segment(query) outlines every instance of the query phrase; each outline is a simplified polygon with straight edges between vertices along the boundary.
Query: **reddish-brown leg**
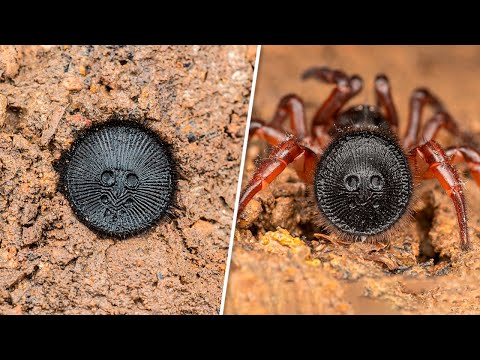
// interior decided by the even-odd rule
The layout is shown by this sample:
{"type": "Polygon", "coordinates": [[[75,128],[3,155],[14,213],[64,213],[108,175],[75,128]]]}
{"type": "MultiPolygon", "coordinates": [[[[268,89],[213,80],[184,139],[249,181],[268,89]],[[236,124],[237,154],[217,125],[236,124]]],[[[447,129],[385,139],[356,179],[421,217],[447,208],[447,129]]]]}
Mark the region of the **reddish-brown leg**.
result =
{"type": "Polygon", "coordinates": [[[290,94],[283,97],[280,101],[277,107],[276,112],[272,120],[268,125],[271,127],[281,130],[283,129],[283,124],[288,115],[290,119],[290,123],[292,132],[298,140],[301,140],[307,136],[306,124],[306,120],[304,108],[304,104],[300,97],[294,94],[290,94]]]}
{"type": "Polygon", "coordinates": [[[443,106],[439,100],[426,89],[421,88],[413,91],[410,99],[408,123],[404,139],[404,148],[408,150],[417,144],[418,133],[420,128],[421,118],[424,106],[428,104],[434,108],[435,113],[443,111],[443,106]]]}
{"type": "Polygon", "coordinates": [[[470,146],[456,146],[454,147],[450,147],[445,150],[446,155],[450,158],[452,163],[458,163],[464,161],[467,165],[471,174],[475,181],[480,188],[480,151],[470,146]]]}
{"type": "Polygon", "coordinates": [[[239,215],[248,203],[257,193],[265,188],[291,163],[302,156],[304,157],[302,167],[302,169],[296,168],[297,172],[305,179],[313,178],[313,174],[317,158],[315,154],[310,150],[298,144],[294,137],[290,137],[273,150],[267,159],[266,158],[256,170],[252,179],[241,194],[239,206],[239,215]]]}
{"type": "Polygon", "coordinates": [[[266,125],[264,121],[256,118],[251,120],[249,132],[249,136],[256,135],[263,139],[268,143],[272,145],[276,146],[286,140],[288,136],[286,132],[270,126],[271,125],[266,125]]]}
{"type": "Polygon", "coordinates": [[[384,108],[385,114],[386,119],[390,125],[390,127],[395,134],[398,132],[398,117],[395,105],[394,106],[393,98],[391,93],[391,89],[388,78],[383,74],[378,74],[375,79],[375,91],[377,99],[377,106],[384,108]]]}
{"type": "Polygon", "coordinates": [[[443,149],[435,141],[431,140],[413,149],[411,156],[415,158],[417,154],[427,163],[429,167],[427,171],[432,173],[434,177],[438,180],[444,189],[452,200],[455,207],[459,226],[461,245],[462,249],[467,250],[470,246],[467,222],[467,215],[466,204],[462,185],[457,172],[454,167],[450,164],[449,159],[443,149]]]}
{"type": "Polygon", "coordinates": [[[421,144],[435,138],[438,132],[441,128],[444,128],[454,135],[456,136],[460,135],[460,131],[456,122],[447,111],[439,111],[430,118],[425,124],[422,130],[422,132],[419,140],[421,144]]]}
{"type": "Polygon", "coordinates": [[[303,72],[302,79],[314,78],[327,83],[336,85],[330,95],[317,111],[313,119],[311,130],[312,135],[316,137],[321,144],[328,137],[328,132],[333,125],[335,117],[348,100],[360,92],[363,85],[363,81],[359,76],[355,75],[349,78],[344,72],[337,70],[333,70],[327,67],[315,67],[303,72]]]}

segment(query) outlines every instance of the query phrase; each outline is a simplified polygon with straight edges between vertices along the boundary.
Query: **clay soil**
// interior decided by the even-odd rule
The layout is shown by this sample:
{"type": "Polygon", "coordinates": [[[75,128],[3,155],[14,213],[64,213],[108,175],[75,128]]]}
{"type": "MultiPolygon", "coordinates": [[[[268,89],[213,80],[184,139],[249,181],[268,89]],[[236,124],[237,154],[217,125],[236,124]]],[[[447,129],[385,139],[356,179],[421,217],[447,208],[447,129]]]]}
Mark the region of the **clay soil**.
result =
{"type": "Polygon", "coordinates": [[[18,47],[0,47],[0,314],[215,314],[219,312],[224,274],[255,55],[255,47],[239,46],[204,47],[96,46],[50,46],[18,47]],[[178,187],[176,218],[159,224],[148,232],[123,241],[99,237],[76,219],[66,199],[57,190],[58,174],[52,165],[72,143],[79,132],[93,123],[105,121],[113,116],[138,119],[159,133],[172,144],[181,174],[178,187]]]}
{"type": "MultiPolygon", "coordinates": [[[[467,253],[460,251],[458,229],[452,202],[435,181],[424,182],[417,190],[414,219],[393,236],[390,244],[342,243],[315,225],[316,209],[309,199],[309,187],[300,181],[294,171],[288,169],[252,202],[246,217],[237,225],[225,312],[229,314],[441,314],[480,314],[480,190],[468,175],[465,166],[459,165],[465,183],[468,205],[470,234],[474,249],[467,253]]],[[[306,68],[316,65],[326,65],[361,75],[365,81],[364,90],[351,103],[374,103],[373,80],[376,73],[384,71],[390,78],[403,132],[406,123],[409,95],[415,87],[426,86],[439,96],[463,128],[478,142],[480,138],[480,103],[478,99],[480,68],[480,47],[351,46],[281,47],[264,46],[262,50],[253,114],[269,120],[280,97],[294,92],[304,98],[309,119],[331,90],[330,86],[313,81],[301,82],[300,75],[306,68]]],[[[269,153],[263,141],[252,139],[248,146],[243,185],[250,179],[257,163],[269,153]]],[[[442,131],[439,142],[444,145],[455,145],[456,141],[442,131]]],[[[426,118],[432,111],[425,111],[426,118]]]]}

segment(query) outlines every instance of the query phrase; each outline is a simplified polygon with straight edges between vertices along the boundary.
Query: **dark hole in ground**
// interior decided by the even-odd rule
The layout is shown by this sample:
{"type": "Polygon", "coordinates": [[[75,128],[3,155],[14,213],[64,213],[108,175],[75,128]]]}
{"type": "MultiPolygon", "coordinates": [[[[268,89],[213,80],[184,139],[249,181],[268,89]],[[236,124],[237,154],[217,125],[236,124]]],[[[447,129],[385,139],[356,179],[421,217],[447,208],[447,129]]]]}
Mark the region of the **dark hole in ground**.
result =
{"type": "Polygon", "coordinates": [[[441,262],[451,260],[447,257],[441,257],[439,252],[435,251],[429,233],[433,225],[434,213],[435,210],[433,204],[428,203],[426,207],[420,211],[417,212],[415,216],[417,226],[422,234],[419,247],[419,254],[417,257],[417,263],[422,264],[426,263],[433,259],[433,265],[436,265],[441,262]]]}
{"type": "Polygon", "coordinates": [[[227,209],[230,208],[227,202],[223,196],[220,196],[220,199],[222,203],[223,207],[227,209]]]}
{"type": "Polygon", "coordinates": [[[6,117],[4,122],[4,126],[7,131],[10,131],[14,133],[18,133],[21,129],[22,128],[22,124],[24,121],[24,112],[22,108],[13,106],[8,106],[6,112],[6,117]]]}
{"type": "Polygon", "coordinates": [[[11,296],[12,295],[8,296],[5,300],[5,301],[8,305],[13,306],[13,300],[11,296]]]}
{"type": "Polygon", "coordinates": [[[35,265],[33,270],[30,274],[26,275],[26,279],[31,280],[33,279],[36,274],[40,269],[41,268],[37,265],[35,265]]]}
{"type": "Polygon", "coordinates": [[[140,308],[144,308],[144,302],[142,298],[138,297],[139,298],[135,298],[134,301],[135,305],[136,305],[140,308]]]}
{"type": "Polygon", "coordinates": [[[307,223],[302,224],[302,235],[301,237],[308,246],[313,250],[314,250],[314,246],[312,242],[312,241],[316,240],[318,241],[317,236],[316,238],[315,234],[321,234],[330,235],[330,233],[325,227],[321,226],[319,226],[311,222],[307,222],[307,223]]]}

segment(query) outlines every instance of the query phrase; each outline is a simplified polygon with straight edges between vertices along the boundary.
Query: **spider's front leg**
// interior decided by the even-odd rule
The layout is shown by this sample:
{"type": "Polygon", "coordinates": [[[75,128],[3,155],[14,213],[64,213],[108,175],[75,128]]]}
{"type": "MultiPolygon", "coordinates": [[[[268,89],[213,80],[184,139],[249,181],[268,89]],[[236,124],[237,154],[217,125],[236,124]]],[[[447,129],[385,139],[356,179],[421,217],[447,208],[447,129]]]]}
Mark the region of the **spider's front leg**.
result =
{"type": "Polygon", "coordinates": [[[480,188],[480,152],[476,149],[470,146],[465,145],[463,146],[456,146],[448,148],[445,151],[446,155],[450,158],[452,163],[458,163],[464,161],[467,165],[471,174],[475,181],[480,188]]]}
{"type": "Polygon", "coordinates": [[[286,118],[289,117],[292,132],[299,141],[307,136],[306,123],[306,119],[305,115],[304,104],[301,98],[294,94],[290,94],[283,97],[280,101],[278,105],[274,116],[272,120],[268,125],[274,128],[278,129],[283,130],[283,124],[286,118]]]}
{"type": "Polygon", "coordinates": [[[268,124],[264,121],[258,118],[252,118],[250,125],[249,136],[256,135],[265,140],[270,144],[276,146],[287,139],[286,131],[283,128],[283,124],[286,118],[290,117],[291,130],[299,142],[307,136],[305,114],[303,101],[297,96],[293,94],[290,94],[283,97],[278,104],[274,117],[268,124]]]}
{"type": "Polygon", "coordinates": [[[460,136],[460,131],[456,121],[452,117],[448,112],[444,111],[439,111],[432,116],[425,124],[422,130],[420,138],[420,143],[426,142],[435,139],[438,132],[441,128],[445,128],[447,130],[452,134],[456,136],[460,136]]]}
{"type": "Polygon", "coordinates": [[[287,134],[283,131],[271,126],[266,124],[263,120],[256,118],[252,118],[251,121],[249,131],[249,136],[256,135],[263,139],[268,143],[275,146],[279,145],[281,143],[287,139],[287,134]]]}
{"type": "Polygon", "coordinates": [[[343,72],[338,70],[333,70],[327,67],[314,67],[305,71],[302,76],[303,79],[315,78],[323,82],[336,85],[330,95],[317,111],[313,119],[311,130],[312,135],[319,140],[320,144],[328,142],[329,138],[328,133],[334,123],[335,117],[348,100],[360,92],[363,86],[363,81],[360,77],[356,75],[349,77],[343,72]]]}
{"type": "Polygon", "coordinates": [[[446,111],[440,100],[426,89],[416,89],[412,94],[410,101],[410,109],[409,120],[406,134],[404,140],[404,148],[408,149],[413,146],[427,142],[436,138],[436,136],[441,128],[445,129],[453,135],[458,137],[467,142],[468,136],[460,131],[457,121],[446,111]],[[434,115],[425,123],[419,138],[418,135],[420,129],[422,112],[425,105],[429,105],[433,107],[434,115]]]}
{"type": "Polygon", "coordinates": [[[467,250],[470,246],[467,221],[467,212],[463,186],[455,169],[451,164],[448,156],[438,143],[432,140],[414,148],[410,155],[412,160],[416,164],[417,155],[425,161],[429,167],[426,173],[429,173],[438,180],[446,192],[452,200],[455,207],[460,233],[461,246],[463,250],[467,250]]]}
{"type": "Polygon", "coordinates": [[[294,137],[290,137],[272,151],[268,158],[264,160],[256,170],[252,179],[241,194],[238,213],[242,212],[248,203],[257,193],[265,188],[291,163],[296,160],[299,161],[303,155],[303,163],[300,168],[295,168],[302,179],[307,181],[312,178],[317,160],[317,156],[312,151],[298,143],[294,137]]]}

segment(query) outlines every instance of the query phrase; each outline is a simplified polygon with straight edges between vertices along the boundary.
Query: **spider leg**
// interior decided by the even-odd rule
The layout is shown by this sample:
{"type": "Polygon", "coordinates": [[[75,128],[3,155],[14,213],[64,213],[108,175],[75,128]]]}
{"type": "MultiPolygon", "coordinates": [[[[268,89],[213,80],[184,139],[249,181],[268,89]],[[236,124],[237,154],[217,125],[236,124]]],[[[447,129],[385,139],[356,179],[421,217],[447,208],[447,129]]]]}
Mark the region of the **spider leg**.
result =
{"type": "Polygon", "coordinates": [[[457,220],[459,225],[461,245],[462,249],[467,250],[470,246],[467,222],[467,212],[465,199],[462,185],[457,172],[451,164],[447,155],[436,141],[431,140],[423,144],[414,148],[410,154],[416,164],[416,155],[420,156],[429,166],[427,172],[431,173],[440,183],[453,202],[457,216],[457,220]]]}
{"type": "Polygon", "coordinates": [[[378,74],[375,79],[375,90],[377,101],[377,106],[384,108],[385,113],[385,117],[388,122],[393,133],[397,134],[398,130],[398,115],[394,104],[389,81],[385,74],[378,74]]]}
{"type": "Polygon", "coordinates": [[[463,145],[465,146],[458,146],[450,147],[445,150],[446,155],[450,158],[452,163],[458,163],[463,161],[467,163],[469,170],[478,186],[480,187],[480,152],[476,149],[470,146],[463,145]]]}
{"type": "Polygon", "coordinates": [[[272,145],[277,145],[286,140],[287,136],[286,131],[282,128],[283,123],[289,115],[291,127],[293,133],[299,141],[306,137],[306,124],[304,106],[303,101],[297,96],[293,94],[290,94],[283,97],[278,104],[274,117],[268,124],[264,121],[258,118],[253,118],[250,123],[249,136],[257,135],[272,145]]]}
{"type": "Polygon", "coordinates": [[[433,107],[436,114],[437,113],[444,111],[444,107],[438,99],[426,89],[422,88],[419,88],[414,90],[410,98],[408,123],[403,144],[404,148],[408,150],[412,147],[417,145],[418,132],[419,132],[423,109],[427,104],[433,107]]]}
{"type": "Polygon", "coordinates": [[[327,67],[314,67],[305,71],[301,77],[304,79],[314,78],[329,84],[336,84],[329,97],[324,102],[317,111],[313,119],[311,130],[312,135],[316,137],[320,143],[326,143],[329,139],[328,132],[334,124],[335,117],[348,100],[360,92],[363,86],[363,81],[360,77],[356,75],[349,77],[343,72],[338,70],[333,70],[327,67]]]}
{"type": "Polygon", "coordinates": [[[298,159],[303,155],[303,163],[296,169],[299,174],[305,180],[312,178],[317,158],[315,154],[309,149],[298,144],[294,137],[290,137],[283,142],[272,151],[268,158],[264,160],[256,170],[251,180],[241,194],[238,213],[240,214],[251,199],[260,191],[267,187],[289,164],[298,159]]]}
{"type": "Polygon", "coordinates": [[[442,127],[446,129],[451,133],[456,136],[460,136],[460,131],[456,121],[454,120],[448,112],[444,111],[439,111],[432,116],[425,124],[422,130],[420,138],[420,143],[426,142],[435,138],[438,132],[442,127]]]}
{"type": "Polygon", "coordinates": [[[256,118],[252,118],[250,125],[249,132],[249,136],[257,135],[258,136],[266,141],[270,144],[276,146],[286,140],[288,136],[286,132],[284,131],[266,124],[263,120],[256,118]]]}
{"type": "Polygon", "coordinates": [[[304,104],[301,98],[294,94],[290,94],[283,97],[280,101],[278,105],[274,116],[272,120],[268,125],[274,128],[281,130],[284,122],[287,116],[290,117],[290,121],[292,132],[299,141],[303,139],[307,135],[306,124],[305,112],[304,108],[304,104]]]}

